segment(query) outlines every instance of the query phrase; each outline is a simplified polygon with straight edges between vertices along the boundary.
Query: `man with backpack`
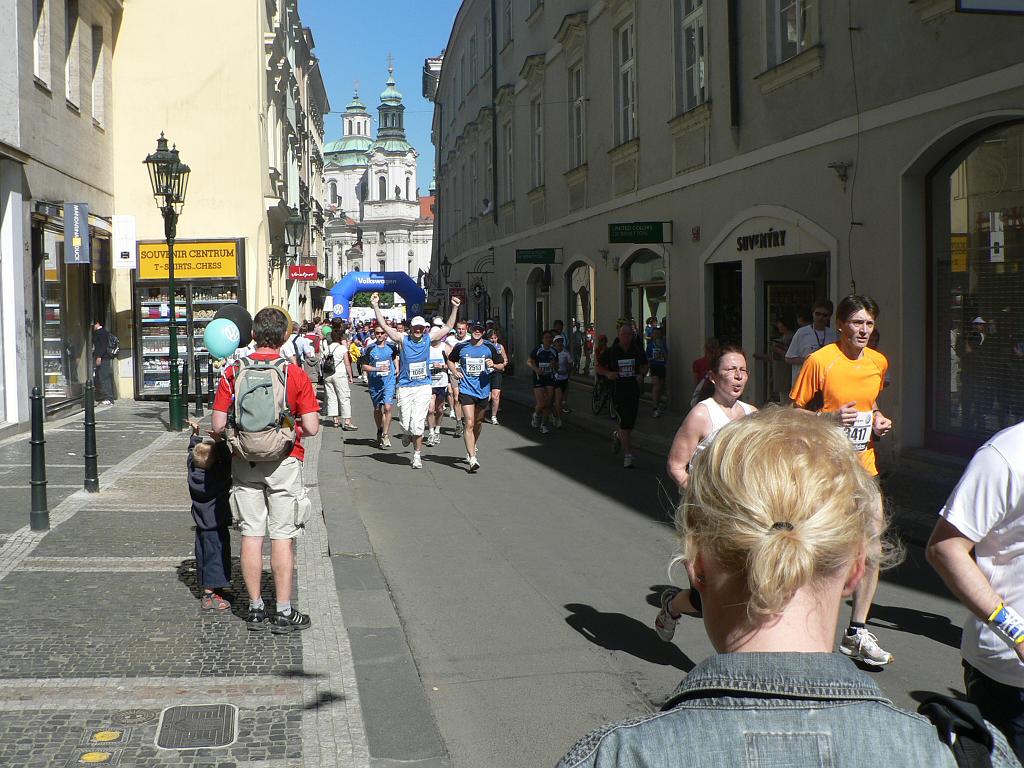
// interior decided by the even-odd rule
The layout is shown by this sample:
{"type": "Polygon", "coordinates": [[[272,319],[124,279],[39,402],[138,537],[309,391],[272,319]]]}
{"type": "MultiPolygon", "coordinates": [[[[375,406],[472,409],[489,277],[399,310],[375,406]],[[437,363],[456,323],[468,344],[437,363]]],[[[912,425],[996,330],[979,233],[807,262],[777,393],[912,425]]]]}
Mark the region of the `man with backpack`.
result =
{"type": "Polygon", "coordinates": [[[249,630],[260,631],[269,628],[275,635],[309,628],[310,618],[291,607],[295,554],[293,541],[304,527],[312,509],[302,481],[303,437],[318,434],[320,406],[310,381],[302,368],[281,356],[281,349],[289,334],[289,317],[279,308],[266,307],[254,316],[252,333],[256,347],[255,352],[225,369],[219,384],[213,408],[212,434],[225,436],[232,451],[232,504],[242,526],[241,564],[243,579],[251,602],[245,621],[249,630]],[[263,540],[268,534],[271,540],[271,564],[276,594],[275,612],[269,613],[261,594],[263,540]]]}
{"type": "Polygon", "coordinates": [[[94,370],[94,380],[97,402],[105,405],[110,404],[115,397],[112,363],[119,351],[119,343],[118,338],[104,328],[101,320],[95,319],[92,331],[92,339],[94,370]]]}

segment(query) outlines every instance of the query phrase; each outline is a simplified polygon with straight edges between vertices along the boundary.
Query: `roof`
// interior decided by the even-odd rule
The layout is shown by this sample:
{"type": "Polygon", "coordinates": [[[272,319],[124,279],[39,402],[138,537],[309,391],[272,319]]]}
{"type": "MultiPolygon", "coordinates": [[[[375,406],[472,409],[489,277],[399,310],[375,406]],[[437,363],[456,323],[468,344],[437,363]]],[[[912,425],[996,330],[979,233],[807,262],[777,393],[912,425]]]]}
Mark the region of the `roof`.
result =
{"type": "Polygon", "coordinates": [[[397,89],[393,73],[394,71],[393,67],[389,67],[389,76],[387,81],[385,90],[381,92],[380,99],[382,103],[395,104],[401,103],[403,96],[397,89]]]}
{"type": "Polygon", "coordinates": [[[419,196],[420,212],[420,218],[433,221],[434,217],[433,207],[435,203],[435,195],[430,195],[428,196],[419,196]]]}
{"type": "Polygon", "coordinates": [[[403,154],[409,152],[414,151],[412,147],[405,138],[389,137],[387,138],[380,138],[375,141],[370,149],[371,152],[379,150],[388,153],[398,153],[403,154]]]}
{"type": "Polygon", "coordinates": [[[341,139],[332,141],[325,144],[323,150],[325,155],[335,153],[356,153],[365,155],[370,149],[374,142],[369,136],[359,135],[350,135],[341,139]]]}

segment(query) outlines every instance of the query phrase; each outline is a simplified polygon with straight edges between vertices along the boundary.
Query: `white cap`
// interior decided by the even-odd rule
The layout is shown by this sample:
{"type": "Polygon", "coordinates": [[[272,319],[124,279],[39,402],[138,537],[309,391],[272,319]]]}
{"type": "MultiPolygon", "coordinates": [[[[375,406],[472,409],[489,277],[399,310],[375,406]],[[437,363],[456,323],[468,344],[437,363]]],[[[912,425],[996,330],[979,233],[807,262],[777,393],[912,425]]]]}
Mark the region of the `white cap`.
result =
{"type": "Polygon", "coordinates": [[[559,335],[554,336],[553,341],[560,341],[565,342],[565,338],[563,335],[559,334],[559,335]]]}
{"type": "Polygon", "coordinates": [[[983,317],[978,316],[972,320],[972,324],[976,324],[981,323],[983,324],[987,322],[982,318],[983,317]]]}
{"type": "Polygon", "coordinates": [[[441,317],[434,317],[431,324],[435,327],[443,327],[444,323],[441,317]]]}
{"type": "Polygon", "coordinates": [[[409,322],[409,327],[429,327],[429,325],[422,316],[417,315],[409,322]]]}

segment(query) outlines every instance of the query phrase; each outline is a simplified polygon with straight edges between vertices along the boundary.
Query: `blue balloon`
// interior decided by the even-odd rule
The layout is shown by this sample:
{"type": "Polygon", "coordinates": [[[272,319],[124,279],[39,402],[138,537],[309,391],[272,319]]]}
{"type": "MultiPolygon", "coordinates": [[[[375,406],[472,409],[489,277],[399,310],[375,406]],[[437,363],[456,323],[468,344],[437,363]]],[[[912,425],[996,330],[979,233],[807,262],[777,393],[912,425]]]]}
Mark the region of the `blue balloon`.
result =
{"type": "Polygon", "coordinates": [[[239,345],[240,339],[240,333],[238,327],[230,320],[226,318],[218,318],[211,321],[205,328],[203,338],[205,346],[213,357],[223,359],[235,352],[239,345]]]}

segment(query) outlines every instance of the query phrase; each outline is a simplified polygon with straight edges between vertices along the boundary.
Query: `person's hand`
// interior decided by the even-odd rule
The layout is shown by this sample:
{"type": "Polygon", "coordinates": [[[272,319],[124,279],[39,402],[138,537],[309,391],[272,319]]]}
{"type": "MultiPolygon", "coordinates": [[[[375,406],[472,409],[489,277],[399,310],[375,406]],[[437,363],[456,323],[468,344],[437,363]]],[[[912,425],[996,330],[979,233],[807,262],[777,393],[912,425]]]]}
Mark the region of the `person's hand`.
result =
{"type": "Polygon", "coordinates": [[[465,377],[461,370],[457,370],[453,373],[457,381],[462,381],[465,377]]]}
{"type": "Polygon", "coordinates": [[[881,437],[888,433],[892,428],[892,420],[886,417],[879,411],[875,411],[873,421],[873,430],[875,434],[881,437]]]}
{"type": "Polygon", "coordinates": [[[1014,645],[1014,650],[1017,655],[1022,662],[1024,662],[1024,643],[1018,643],[1014,645]]]}
{"type": "Polygon", "coordinates": [[[187,422],[191,429],[193,435],[198,435],[200,431],[200,424],[192,419],[187,422]]]}
{"type": "Polygon", "coordinates": [[[95,367],[99,368],[102,364],[102,359],[101,357],[97,357],[96,359],[95,357],[95,367]]]}
{"type": "Polygon", "coordinates": [[[494,363],[492,359],[486,357],[485,362],[485,367],[489,370],[493,370],[494,367],[494,363]]]}
{"type": "Polygon", "coordinates": [[[838,421],[843,426],[852,426],[856,421],[858,413],[855,401],[852,401],[845,404],[836,412],[838,421]]]}
{"type": "Polygon", "coordinates": [[[457,296],[451,296],[451,302],[452,306],[457,309],[461,304],[461,298],[457,296]]]}
{"type": "Polygon", "coordinates": [[[371,306],[375,308],[378,306],[380,298],[378,292],[373,292],[370,298],[370,302],[371,306]]]}

